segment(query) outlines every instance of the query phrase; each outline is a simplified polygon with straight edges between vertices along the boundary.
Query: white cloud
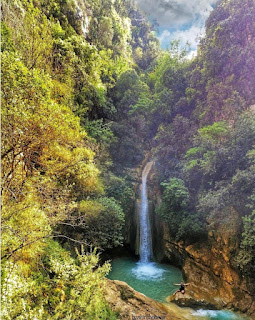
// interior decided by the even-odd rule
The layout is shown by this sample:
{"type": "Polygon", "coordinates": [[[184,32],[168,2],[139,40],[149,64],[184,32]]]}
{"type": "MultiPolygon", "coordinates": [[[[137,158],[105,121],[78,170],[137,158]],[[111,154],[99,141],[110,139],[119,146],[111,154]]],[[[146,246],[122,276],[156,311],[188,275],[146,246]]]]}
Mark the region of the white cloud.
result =
{"type": "Polygon", "coordinates": [[[171,32],[168,30],[164,30],[159,36],[160,43],[164,44],[166,43],[170,43],[171,39],[171,32]]]}
{"type": "Polygon", "coordinates": [[[192,50],[196,50],[199,39],[203,36],[205,31],[203,27],[198,26],[200,25],[193,24],[189,29],[183,30],[176,30],[172,32],[166,29],[159,35],[159,39],[162,47],[169,47],[170,42],[173,40],[178,40],[180,41],[180,45],[181,47],[185,47],[187,43],[190,45],[190,49],[192,50]]]}
{"type": "Polygon", "coordinates": [[[172,33],[171,35],[171,39],[179,39],[180,41],[181,46],[183,46],[188,42],[190,45],[191,49],[193,49],[197,48],[197,44],[200,37],[204,35],[204,28],[200,26],[195,24],[196,25],[192,25],[191,28],[184,30],[178,30],[172,33]]]}
{"type": "Polygon", "coordinates": [[[199,17],[203,20],[207,18],[209,14],[212,9],[212,5],[216,3],[216,0],[136,0],[142,10],[146,12],[152,19],[156,19],[160,26],[166,26],[169,28],[191,23],[199,17]]]}
{"type": "Polygon", "coordinates": [[[196,50],[199,38],[204,34],[204,28],[205,22],[213,8],[213,6],[217,0],[136,0],[142,10],[146,12],[150,17],[158,22],[161,32],[159,37],[162,47],[167,47],[172,39],[180,39],[181,43],[181,47],[185,45],[187,41],[190,43],[192,50],[196,50]]]}
{"type": "Polygon", "coordinates": [[[191,60],[197,56],[197,50],[193,50],[189,52],[187,56],[187,59],[190,60],[191,60]]]}

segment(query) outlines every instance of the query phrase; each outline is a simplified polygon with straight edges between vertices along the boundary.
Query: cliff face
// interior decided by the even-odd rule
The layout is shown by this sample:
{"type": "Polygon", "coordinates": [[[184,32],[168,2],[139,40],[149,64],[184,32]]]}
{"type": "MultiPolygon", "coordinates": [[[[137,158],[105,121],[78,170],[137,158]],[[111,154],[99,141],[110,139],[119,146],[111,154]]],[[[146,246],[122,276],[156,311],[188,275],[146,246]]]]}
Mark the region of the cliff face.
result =
{"type": "Polygon", "coordinates": [[[238,244],[238,240],[236,236],[240,218],[238,214],[233,208],[228,208],[228,219],[223,220],[216,227],[214,231],[210,232],[206,242],[202,242],[187,246],[182,243],[177,243],[172,240],[167,227],[161,221],[154,229],[158,230],[160,225],[162,227],[164,243],[163,247],[158,248],[158,256],[182,267],[185,281],[192,283],[188,288],[188,292],[192,299],[199,301],[204,301],[218,308],[233,308],[245,313],[255,319],[255,286],[250,279],[243,277],[233,266],[232,262],[237,252],[238,244]]]}
{"type": "MultiPolygon", "coordinates": [[[[174,265],[182,268],[185,281],[192,283],[188,288],[188,292],[192,300],[207,304],[213,305],[217,308],[233,308],[245,313],[254,318],[255,318],[255,284],[247,277],[242,276],[239,270],[234,267],[234,261],[239,249],[239,240],[241,221],[241,215],[232,207],[227,208],[213,217],[210,223],[210,231],[206,240],[190,245],[186,245],[182,242],[176,243],[172,238],[167,226],[155,212],[154,208],[161,202],[161,195],[158,187],[157,174],[154,168],[151,174],[148,184],[149,188],[149,197],[152,203],[151,208],[152,212],[151,215],[154,258],[158,261],[167,261],[174,265]]],[[[192,306],[192,303],[187,303],[187,306],[192,306]]]]}

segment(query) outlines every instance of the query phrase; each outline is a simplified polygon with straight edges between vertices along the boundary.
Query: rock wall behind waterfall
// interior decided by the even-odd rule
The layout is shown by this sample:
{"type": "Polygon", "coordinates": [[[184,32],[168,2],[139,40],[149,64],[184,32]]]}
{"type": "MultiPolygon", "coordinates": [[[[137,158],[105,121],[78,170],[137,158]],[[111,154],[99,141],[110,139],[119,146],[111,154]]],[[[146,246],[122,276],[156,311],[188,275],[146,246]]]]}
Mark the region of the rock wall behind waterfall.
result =
{"type": "Polygon", "coordinates": [[[135,181],[133,186],[136,196],[136,198],[133,204],[133,211],[130,213],[126,214],[126,219],[124,234],[124,244],[130,249],[133,254],[138,255],[139,255],[139,242],[140,232],[139,221],[140,191],[140,186],[142,182],[141,176],[142,176],[143,163],[140,167],[136,168],[134,172],[132,174],[133,180],[135,181]]]}
{"type": "MultiPolygon", "coordinates": [[[[124,240],[125,244],[129,247],[134,254],[138,256],[140,253],[140,218],[141,196],[142,174],[145,164],[148,160],[149,156],[147,155],[144,161],[141,166],[136,169],[135,178],[136,176],[136,182],[134,185],[136,195],[136,199],[134,204],[134,208],[133,212],[126,217],[126,223],[124,235],[124,240]]],[[[152,192],[153,188],[149,185],[147,189],[148,195],[147,193],[148,199],[148,210],[149,218],[151,226],[153,225],[153,220],[155,216],[154,213],[154,208],[152,192]]],[[[152,165],[152,168],[148,175],[148,182],[150,182],[154,170],[152,165]]]]}

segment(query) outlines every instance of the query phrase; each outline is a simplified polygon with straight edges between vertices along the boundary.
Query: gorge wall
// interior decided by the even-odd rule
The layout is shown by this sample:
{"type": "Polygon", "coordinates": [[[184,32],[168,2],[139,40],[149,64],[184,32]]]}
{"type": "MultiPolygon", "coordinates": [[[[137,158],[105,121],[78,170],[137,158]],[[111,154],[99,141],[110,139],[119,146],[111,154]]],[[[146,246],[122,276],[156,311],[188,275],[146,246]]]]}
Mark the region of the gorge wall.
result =
{"type": "Polygon", "coordinates": [[[188,290],[191,295],[197,300],[204,300],[220,308],[233,308],[242,311],[255,318],[254,284],[247,278],[242,277],[239,272],[232,267],[231,263],[232,255],[231,251],[233,248],[230,244],[230,238],[228,234],[221,233],[219,229],[213,234],[209,235],[208,241],[194,244],[195,245],[185,246],[181,243],[176,243],[172,241],[167,229],[168,228],[164,228],[164,258],[166,258],[171,262],[175,263],[176,261],[182,265],[185,280],[191,284],[188,290]]]}
{"type": "MultiPolygon", "coordinates": [[[[189,245],[182,242],[177,242],[173,240],[167,226],[155,212],[156,206],[160,203],[161,198],[157,176],[155,167],[153,167],[148,177],[148,188],[149,210],[152,232],[153,254],[156,261],[163,262],[167,262],[178,267],[182,268],[184,280],[190,283],[188,290],[189,298],[183,305],[192,307],[194,301],[204,302],[219,308],[229,308],[240,311],[255,319],[255,286],[250,278],[242,276],[238,270],[233,267],[233,261],[238,251],[239,241],[237,235],[239,232],[241,215],[232,207],[218,213],[217,219],[218,223],[214,227],[213,231],[210,231],[206,240],[189,245]]],[[[127,223],[128,231],[128,237],[125,239],[134,254],[139,255],[139,236],[140,232],[139,228],[139,189],[137,186],[137,194],[136,209],[127,223]]]]}

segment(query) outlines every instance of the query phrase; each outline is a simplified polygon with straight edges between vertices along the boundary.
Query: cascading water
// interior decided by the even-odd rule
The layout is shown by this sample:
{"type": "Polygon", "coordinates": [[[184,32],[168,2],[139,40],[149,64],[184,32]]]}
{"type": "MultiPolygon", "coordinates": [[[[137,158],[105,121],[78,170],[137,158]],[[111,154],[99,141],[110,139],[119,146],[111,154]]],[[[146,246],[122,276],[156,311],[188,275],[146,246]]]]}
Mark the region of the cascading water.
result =
{"type": "Polygon", "coordinates": [[[141,198],[140,213],[140,262],[145,263],[150,261],[152,257],[152,252],[151,231],[148,210],[147,184],[147,178],[152,166],[153,162],[148,162],[145,167],[142,174],[141,198]]]}
{"type": "Polygon", "coordinates": [[[147,163],[142,173],[141,197],[140,210],[139,212],[140,216],[140,259],[136,266],[133,270],[133,274],[139,279],[143,280],[147,280],[149,279],[153,281],[157,281],[162,278],[165,271],[164,269],[160,267],[157,263],[151,261],[152,259],[152,250],[151,229],[150,224],[148,207],[147,186],[147,178],[153,164],[153,161],[147,163]]]}

